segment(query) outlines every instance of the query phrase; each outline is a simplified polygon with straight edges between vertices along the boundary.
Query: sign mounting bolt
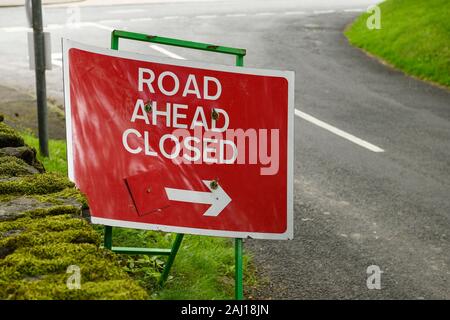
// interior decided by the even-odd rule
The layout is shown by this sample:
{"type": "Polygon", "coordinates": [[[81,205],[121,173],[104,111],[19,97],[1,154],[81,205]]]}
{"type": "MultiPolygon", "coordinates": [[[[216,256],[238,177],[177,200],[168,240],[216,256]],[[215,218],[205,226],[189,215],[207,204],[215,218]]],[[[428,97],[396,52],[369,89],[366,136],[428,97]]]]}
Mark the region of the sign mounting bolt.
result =
{"type": "Polygon", "coordinates": [[[144,108],[146,112],[151,112],[152,110],[152,108],[151,101],[149,101],[145,104],[144,108]]]}
{"type": "Polygon", "coordinates": [[[219,185],[218,186],[218,181],[216,180],[214,180],[210,182],[210,186],[212,190],[216,190],[217,189],[219,185]]]}
{"type": "Polygon", "coordinates": [[[211,115],[213,120],[218,120],[219,116],[219,113],[214,109],[212,109],[212,113],[211,115]]]}

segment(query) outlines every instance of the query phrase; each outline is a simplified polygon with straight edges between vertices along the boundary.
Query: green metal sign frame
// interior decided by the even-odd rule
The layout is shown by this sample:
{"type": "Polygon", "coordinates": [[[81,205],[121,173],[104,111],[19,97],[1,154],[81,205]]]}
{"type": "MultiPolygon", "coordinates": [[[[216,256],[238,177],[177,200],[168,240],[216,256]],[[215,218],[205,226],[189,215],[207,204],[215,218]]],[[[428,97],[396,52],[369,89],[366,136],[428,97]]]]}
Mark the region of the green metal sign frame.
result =
{"type": "MultiPolygon", "coordinates": [[[[124,39],[156,43],[160,44],[206,51],[234,55],[236,56],[236,66],[243,66],[246,53],[245,49],[234,48],[215,45],[162,37],[119,30],[113,30],[111,36],[111,49],[119,50],[119,38],[124,39]]],[[[177,234],[175,240],[172,245],[171,249],[151,248],[115,247],[112,246],[112,238],[113,226],[105,226],[104,235],[104,247],[120,254],[136,254],[153,255],[168,256],[163,272],[159,280],[159,285],[163,286],[168,277],[169,273],[182,242],[184,234],[177,234]]],[[[243,240],[239,238],[235,238],[235,296],[236,300],[243,300],[243,240]]]]}

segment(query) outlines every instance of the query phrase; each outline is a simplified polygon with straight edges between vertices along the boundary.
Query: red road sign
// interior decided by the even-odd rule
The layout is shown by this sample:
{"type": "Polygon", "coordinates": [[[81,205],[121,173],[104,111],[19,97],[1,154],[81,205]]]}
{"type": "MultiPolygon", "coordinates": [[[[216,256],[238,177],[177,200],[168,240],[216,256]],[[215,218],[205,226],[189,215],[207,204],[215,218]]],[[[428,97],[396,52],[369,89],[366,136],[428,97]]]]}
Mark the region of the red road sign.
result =
{"type": "Polygon", "coordinates": [[[64,40],[64,79],[69,176],[79,189],[87,195],[93,223],[134,228],[241,238],[288,239],[293,238],[293,154],[294,76],[293,72],[253,69],[175,60],[87,46],[64,40]]]}

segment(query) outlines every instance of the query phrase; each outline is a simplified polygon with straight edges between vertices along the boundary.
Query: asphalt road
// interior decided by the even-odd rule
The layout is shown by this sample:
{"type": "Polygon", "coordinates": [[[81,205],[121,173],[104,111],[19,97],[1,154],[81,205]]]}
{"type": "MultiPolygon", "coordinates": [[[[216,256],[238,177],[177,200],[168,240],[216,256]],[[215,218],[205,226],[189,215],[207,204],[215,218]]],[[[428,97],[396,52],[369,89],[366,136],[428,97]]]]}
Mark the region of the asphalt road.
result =
{"type": "MultiPolygon", "coordinates": [[[[48,73],[49,93],[58,100],[62,99],[61,70],[58,66],[60,45],[57,39],[62,36],[87,43],[107,47],[109,43],[109,32],[114,28],[247,48],[246,66],[296,71],[295,108],[307,114],[298,113],[295,122],[295,174],[294,181],[295,239],[291,241],[246,240],[246,249],[252,252],[262,277],[269,279],[268,285],[253,293],[258,298],[325,299],[337,298],[350,299],[450,299],[450,178],[450,92],[406,76],[385,66],[349,45],[341,32],[358,14],[357,9],[367,8],[369,1],[275,1],[220,2],[109,6],[80,8],[81,24],[66,25],[70,17],[66,7],[47,7],[45,18],[52,33],[55,69],[48,73]],[[368,290],[366,268],[376,264],[383,272],[381,276],[381,290],[368,290]]],[[[25,20],[22,8],[0,9],[0,56],[3,62],[0,66],[1,83],[33,91],[33,73],[27,69],[25,20]]],[[[169,48],[170,52],[188,59],[234,64],[231,57],[169,48]]],[[[159,55],[163,53],[146,45],[123,42],[123,49],[159,55]]]]}

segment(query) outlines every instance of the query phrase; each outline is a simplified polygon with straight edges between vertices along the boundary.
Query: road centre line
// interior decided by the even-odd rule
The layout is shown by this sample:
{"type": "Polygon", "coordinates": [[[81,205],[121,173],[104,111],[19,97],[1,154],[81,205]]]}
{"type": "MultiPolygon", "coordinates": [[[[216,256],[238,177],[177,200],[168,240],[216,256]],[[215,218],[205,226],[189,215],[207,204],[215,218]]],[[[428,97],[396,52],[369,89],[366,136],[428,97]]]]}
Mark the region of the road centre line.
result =
{"type": "Polygon", "coordinates": [[[116,14],[133,13],[143,12],[147,11],[144,9],[121,9],[119,10],[114,10],[106,11],[109,13],[116,14]]]}
{"type": "Polygon", "coordinates": [[[366,10],[362,9],[355,8],[351,8],[349,9],[345,9],[342,11],[347,12],[363,12],[366,10]]]}
{"type": "MultiPolygon", "coordinates": [[[[308,114],[297,109],[295,109],[295,115],[324,129],[352,142],[373,152],[379,153],[380,152],[384,152],[384,149],[370,143],[355,136],[326,123],[308,114]]],[[[186,59],[170,51],[158,46],[154,45],[149,45],[154,49],[172,58],[179,59],[186,59]]]]}
{"type": "Polygon", "coordinates": [[[303,11],[287,11],[289,12],[284,12],[284,15],[303,15],[307,13],[303,11]]]}
{"type": "Polygon", "coordinates": [[[142,18],[131,18],[130,20],[131,22],[135,22],[150,21],[154,19],[149,17],[144,17],[142,18]]]}
{"type": "Polygon", "coordinates": [[[255,16],[269,16],[277,14],[274,12],[262,12],[260,13],[256,13],[255,16]]]}
{"type": "Polygon", "coordinates": [[[107,19],[98,21],[100,23],[119,23],[122,21],[119,19],[107,19]]]}
{"type": "Polygon", "coordinates": [[[219,16],[215,15],[197,15],[199,16],[195,16],[195,18],[205,19],[216,18],[219,16]]]}
{"type": "Polygon", "coordinates": [[[89,22],[90,23],[86,23],[86,25],[95,27],[100,29],[109,30],[107,31],[112,31],[115,29],[112,27],[106,26],[99,23],[89,22]]]}
{"type": "Polygon", "coordinates": [[[21,26],[18,26],[14,27],[8,27],[0,28],[0,31],[7,32],[17,32],[28,31],[32,31],[32,28],[21,26]]]}
{"type": "Polygon", "coordinates": [[[295,109],[295,115],[318,126],[335,134],[354,143],[371,151],[377,153],[386,151],[381,148],[346,132],[324,122],[316,118],[297,109],[295,109]]]}
{"type": "Polygon", "coordinates": [[[327,14],[337,12],[334,10],[316,10],[318,11],[313,11],[313,14],[327,14]]]}
{"type": "Polygon", "coordinates": [[[229,17],[243,17],[248,15],[244,13],[236,13],[234,14],[227,14],[224,16],[229,17]]]}

